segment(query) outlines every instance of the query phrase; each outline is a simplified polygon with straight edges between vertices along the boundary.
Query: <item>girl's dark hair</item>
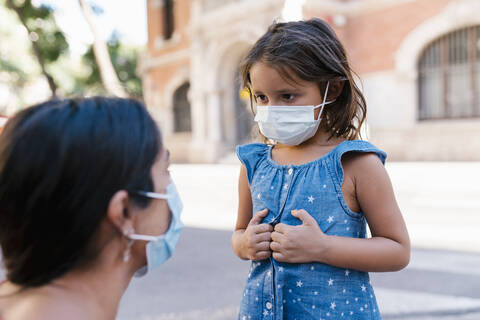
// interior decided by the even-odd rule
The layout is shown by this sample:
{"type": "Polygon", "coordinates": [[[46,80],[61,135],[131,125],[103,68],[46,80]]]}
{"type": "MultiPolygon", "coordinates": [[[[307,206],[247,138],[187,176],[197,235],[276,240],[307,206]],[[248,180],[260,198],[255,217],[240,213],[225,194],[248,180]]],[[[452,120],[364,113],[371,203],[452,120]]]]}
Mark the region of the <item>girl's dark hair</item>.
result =
{"type": "Polygon", "coordinates": [[[366,113],[366,103],[363,95],[355,83],[353,76],[353,72],[349,66],[345,50],[334,32],[327,23],[317,18],[314,18],[306,21],[302,21],[272,24],[267,31],[254,45],[245,58],[241,66],[241,73],[244,87],[249,91],[251,106],[253,112],[254,97],[251,86],[250,71],[254,63],[261,62],[274,68],[288,81],[294,81],[292,73],[302,80],[317,83],[320,90],[324,92],[327,81],[345,81],[343,89],[334,103],[325,106],[323,116],[327,120],[321,123],[326,131],[331,133],[331,137],[343,137],[350,140],[357,139],[360,135],[360,129],[365,119],[366,113]]]}
{"type": "MultiPolygon", "coordinates": [[[[96,258],[101,248],[92,244],[94,235],[105,216],[111,198],[118,190],[153,190],[151,169],[162,146],[159,129],[142,103],[128,99],[96,97],[83,99],[52,100],[24,109],[9,120],[0,138],[0,243],[8,280],[23,287],[41,286],[77,267],[83,266],[96,258]]],[[[148,199],[131,196],[136,206],[145,207],[150,203],[148,199]]]]}

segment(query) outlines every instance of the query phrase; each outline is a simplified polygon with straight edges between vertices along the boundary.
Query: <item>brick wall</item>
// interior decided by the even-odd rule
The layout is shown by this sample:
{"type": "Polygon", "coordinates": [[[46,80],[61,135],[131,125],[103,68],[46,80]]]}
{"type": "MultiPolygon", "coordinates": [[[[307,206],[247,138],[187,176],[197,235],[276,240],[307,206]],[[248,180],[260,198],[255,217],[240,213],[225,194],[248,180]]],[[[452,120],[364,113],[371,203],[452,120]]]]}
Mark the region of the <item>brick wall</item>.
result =
{"type": "Polygon", "coordinates": [[[395,53],[406,36],[410,32],[424,21],[439,13],[452,0],[416,0],[410,2],[398,4],[394,6],[348,16],[346,25],[342,27],[334,27],[332,16],[319,12],[308,12],[307,16],[317,16],[326,19],[334,28],[346,49],[352,68],[359,74],[388,70],[393,69],[395,64],[394,57],[395,53]]]}

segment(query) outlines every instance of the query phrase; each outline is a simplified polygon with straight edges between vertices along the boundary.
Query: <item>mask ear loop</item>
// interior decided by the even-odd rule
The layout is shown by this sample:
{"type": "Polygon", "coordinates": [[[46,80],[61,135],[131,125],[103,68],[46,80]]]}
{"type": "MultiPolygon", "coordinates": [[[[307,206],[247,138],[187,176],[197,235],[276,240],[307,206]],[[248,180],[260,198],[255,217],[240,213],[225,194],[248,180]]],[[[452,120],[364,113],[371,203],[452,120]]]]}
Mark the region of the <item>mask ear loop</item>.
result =
{"type": "Polygon", "coordinates": [[[320,112],[318,118],[320,121],[325,105],[328,104],[329,104],[335,101],[335,100],[327,102],[326,103],[326,99],[328,94],[329,85],[329,81],[327,81],[327,84],[325,92],[321,106],[320,112]]]}

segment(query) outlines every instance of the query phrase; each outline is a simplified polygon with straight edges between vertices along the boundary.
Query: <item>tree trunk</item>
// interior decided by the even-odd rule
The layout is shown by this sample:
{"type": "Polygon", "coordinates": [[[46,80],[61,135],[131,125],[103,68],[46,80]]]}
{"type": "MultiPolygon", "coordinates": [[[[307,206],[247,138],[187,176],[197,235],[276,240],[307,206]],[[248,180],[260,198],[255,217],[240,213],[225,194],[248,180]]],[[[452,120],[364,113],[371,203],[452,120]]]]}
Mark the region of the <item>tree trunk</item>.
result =
{"type": "Polygon", "coordinates": [[[53,78],[47,71],[45,67],[45,62],[41,54],[40,49],[36,41],[32,40],[31,35],[31,30],[29,29],[22,9],[16,6],[13,2],[13,0],[7,0],[7,4],[9,8],[15,11],[21,22],[25,28],[31,41],[33,50],[39,64],[41,68],[42,73],[45,77],[47,81],[52,94],[52,97],[56,97],[57,86],[53,78]]]}
{"type": "Polygon", "coordinates": [[[119,97],[128,97],[128,94],[124,90],[118,78],[110,58],[106,42],[101,36],[95,25],[94,18],[94,13],[90,5],[84,0],[78,0],[84,16],[90,28],[94,38],[93,48],[96,62],[100,72],[102,83],[109,94],[119,97]]]}

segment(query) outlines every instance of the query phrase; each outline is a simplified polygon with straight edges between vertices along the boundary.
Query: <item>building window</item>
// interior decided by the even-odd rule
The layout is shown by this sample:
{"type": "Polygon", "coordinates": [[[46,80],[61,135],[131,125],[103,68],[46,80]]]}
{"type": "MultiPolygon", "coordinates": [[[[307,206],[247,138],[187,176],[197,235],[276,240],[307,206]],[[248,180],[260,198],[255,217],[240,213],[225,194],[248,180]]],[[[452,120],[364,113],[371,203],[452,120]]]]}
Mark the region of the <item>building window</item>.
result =
{"type": "Polygon", "coordinates": [[[174,132],[191,132],[191,117],[190,104],[188,98],[188,93],[190,85],[187,81],[174,92],[173,99],[174,121],[174,132]]]}
{"type": "Polygon", "coordinates": [[[419,120],[434,119],[454,119],[480,117],[480,26],[475,26],[458,30],[445,35],[428,45],[421,55],[419,61],[419,120]]]}
{"type": "Polygon", "coordinates": [[[169,39],[172,37],[174,29],[174,9],[173,11],[174,4],[174,0],[163,0],[163,33],[164,39],[169,39]]]}

